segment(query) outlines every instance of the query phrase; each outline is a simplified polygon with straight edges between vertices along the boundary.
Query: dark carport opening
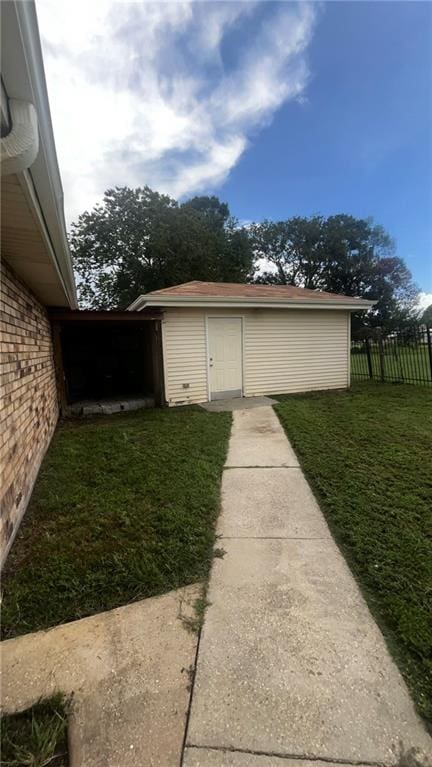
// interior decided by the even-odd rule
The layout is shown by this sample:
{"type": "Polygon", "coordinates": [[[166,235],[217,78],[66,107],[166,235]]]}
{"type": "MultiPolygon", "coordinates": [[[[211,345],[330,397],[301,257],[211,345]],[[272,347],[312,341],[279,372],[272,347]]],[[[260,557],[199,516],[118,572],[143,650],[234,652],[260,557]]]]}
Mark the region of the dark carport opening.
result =
{"type": "Polygon", "coordinates": [[[151,405],[163,405],[163,387],[161,333],[160,319],[142,313],[77,311],[51,314],[60,405],[62,413],[74,412],[74,407],[80,404],[130,401],[151,405]]]}

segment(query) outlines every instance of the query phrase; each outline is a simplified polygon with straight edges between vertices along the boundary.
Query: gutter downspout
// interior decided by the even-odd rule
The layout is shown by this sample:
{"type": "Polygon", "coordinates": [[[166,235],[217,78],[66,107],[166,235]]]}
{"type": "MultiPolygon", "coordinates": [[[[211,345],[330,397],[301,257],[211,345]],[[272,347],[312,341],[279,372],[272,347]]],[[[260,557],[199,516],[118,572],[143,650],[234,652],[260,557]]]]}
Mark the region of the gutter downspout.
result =
{"type": "Polygon", "coordinates": [[[1,176],[6,176],[12,174],[17,174],[30,167],[34,162],[38,154],[39,148],[38,122],[35,108],[32,103],[10,98],[8,104],[10,119],[10,129],[6,136],[1,138],[1,147],[0,160],[1,176]]]}

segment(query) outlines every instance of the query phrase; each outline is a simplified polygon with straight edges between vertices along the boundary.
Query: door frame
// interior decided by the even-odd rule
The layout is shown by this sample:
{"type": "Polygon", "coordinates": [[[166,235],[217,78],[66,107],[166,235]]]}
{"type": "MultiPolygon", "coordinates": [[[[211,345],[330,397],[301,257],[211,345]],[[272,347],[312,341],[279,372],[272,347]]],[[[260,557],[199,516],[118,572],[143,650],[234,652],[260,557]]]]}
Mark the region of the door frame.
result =
{"type": "Polygon", "coordinates": [[[213,314],[205,314],[205,335],[206,357],[207,389],[208,402],[211,402],[210,379],[209,340],[209,332],[208,321],[212,319],[240,319],[241,339],[241,396],[244,397],[244,380],[245,376],[244,361],[244,331],[245,319],[244,315],[220,314],[217,315],[213,314]]]}

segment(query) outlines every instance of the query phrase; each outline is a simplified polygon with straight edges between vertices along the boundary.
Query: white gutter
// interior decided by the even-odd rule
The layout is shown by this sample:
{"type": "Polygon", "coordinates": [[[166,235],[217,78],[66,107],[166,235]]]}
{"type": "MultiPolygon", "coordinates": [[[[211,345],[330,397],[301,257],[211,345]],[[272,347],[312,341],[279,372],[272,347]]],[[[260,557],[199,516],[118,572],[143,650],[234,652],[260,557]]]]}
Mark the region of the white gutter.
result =
{"type": "Polygon", "coordinates": [[[375,305],[377,301],[370,301],[363,299],[352,300],[308,298],[276,299],[228,297],[215,297],[189,296],[185,297],[164,295],[157,296],[142,295],[129,306],[127,310],[139,310],[150,307],[223,308],[229,307],[263,309],[303,309],[314,308],[350,311],[365,310],[375,305]]]}
{"type": "Polygon", "coordinates": [[[145,302],[145,298],[142,294],[130,304],[126,309],[127,311],[138,310],[142,308],[144,308],[145,302]]]}

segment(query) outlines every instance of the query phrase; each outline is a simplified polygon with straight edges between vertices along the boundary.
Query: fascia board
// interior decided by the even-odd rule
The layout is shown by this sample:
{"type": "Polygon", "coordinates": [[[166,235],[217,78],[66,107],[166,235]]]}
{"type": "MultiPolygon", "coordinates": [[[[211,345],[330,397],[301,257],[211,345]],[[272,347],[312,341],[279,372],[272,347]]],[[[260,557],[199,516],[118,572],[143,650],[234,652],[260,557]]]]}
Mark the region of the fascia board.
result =
{"type": "Polygon", "coordinates": [[[339,300],[335,301],[318,299],[304,299],[276,300],[259,299],[223,298],[211,297],[207,298],[195,297],[141,296],[127,308],[132,309],[155,306],[163,307],[208,308],[223,308],[236,307],[242,309],[248,308],[257,309],[261,308],[270,309],[314,309],[354,311],[365,310],[375,305],[375,301],[362,300],[362,304],[354,302],[339,300]]]}

